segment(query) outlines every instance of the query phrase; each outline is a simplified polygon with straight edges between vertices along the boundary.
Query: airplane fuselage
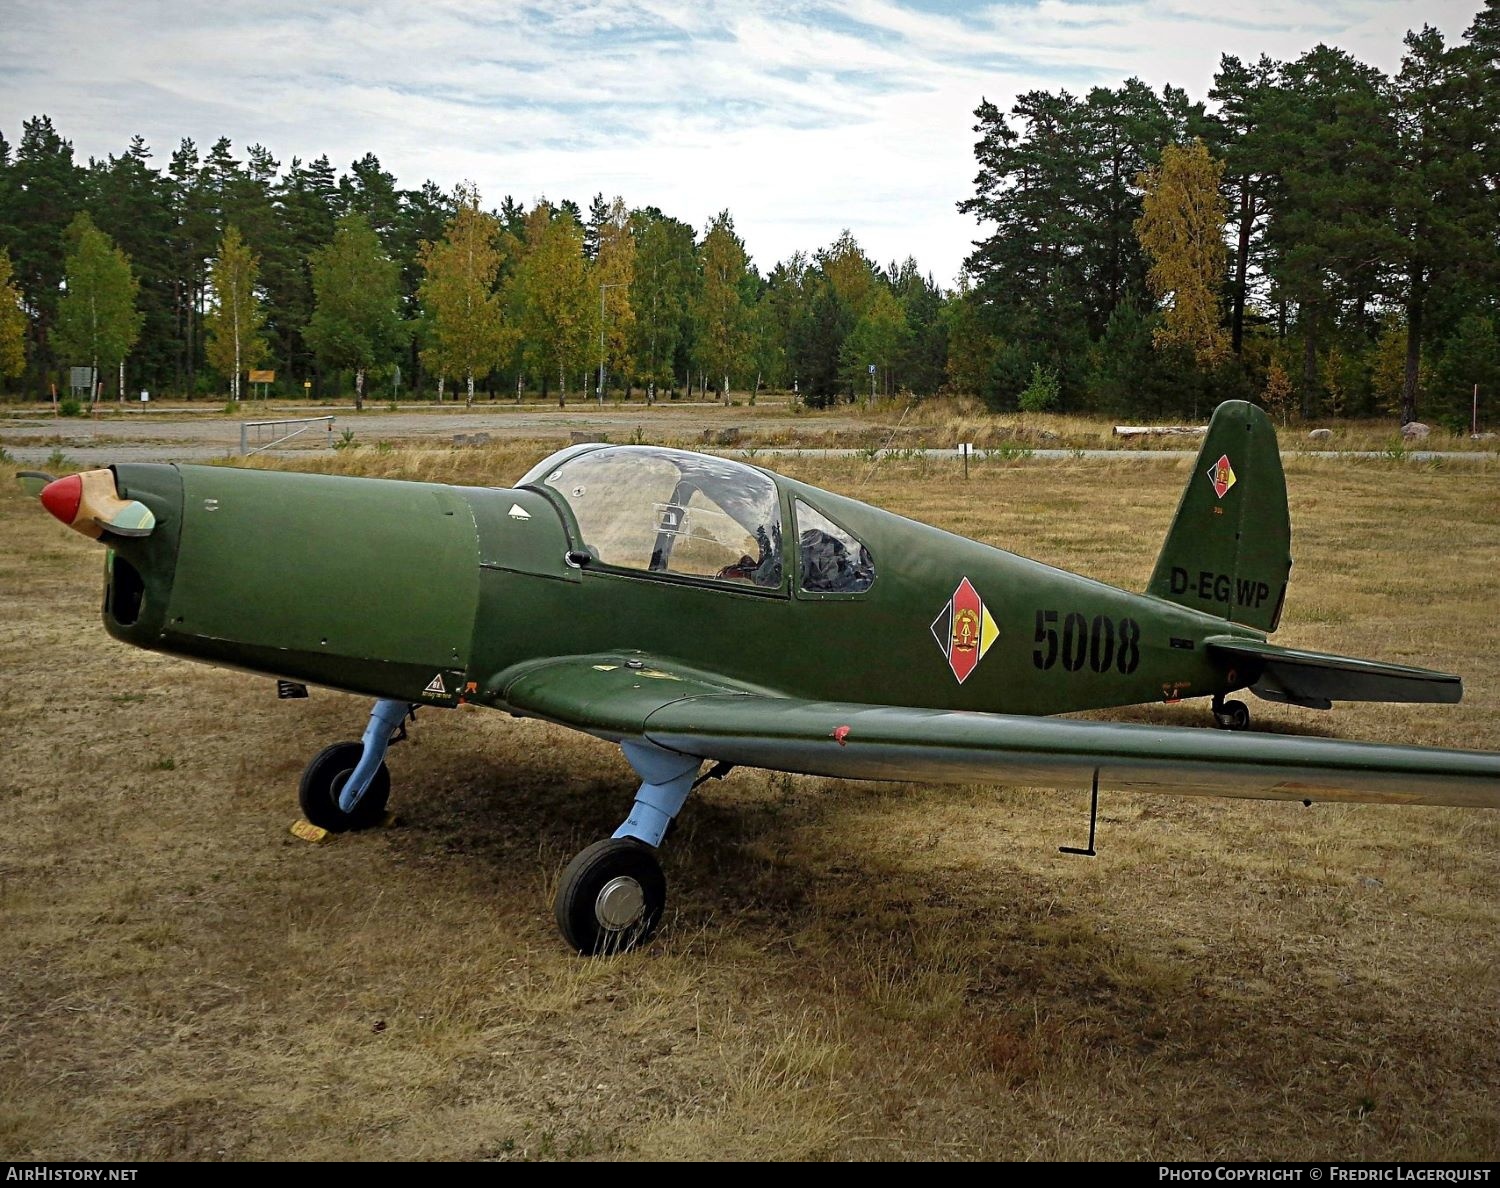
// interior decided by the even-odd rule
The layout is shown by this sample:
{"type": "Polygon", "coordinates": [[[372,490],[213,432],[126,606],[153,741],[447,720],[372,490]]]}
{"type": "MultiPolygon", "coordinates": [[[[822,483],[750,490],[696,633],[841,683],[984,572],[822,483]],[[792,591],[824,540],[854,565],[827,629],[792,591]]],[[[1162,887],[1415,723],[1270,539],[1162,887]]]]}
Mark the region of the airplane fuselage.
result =
{"type": "MultiPolygon", "coordinates": [[[[1227,693],[1255,679],[1211,659],[1202,643],[1208,636],[1264,637],[1219,617],[1077,576],[774,474],[786,541],[780,585],[772,587],[607,566],[590,557],[567,502],[541,484],[495,489],[203,466],[122,465],[114,469],[121,496],[148,504],[159,527],[146,539],[114,541],[104,618],[111,635],[140,646],[304,682],[420,704],[452,705],[461,699],[503,708],[507,672],[536,659],[600,653],[643,654],[789,697],[1020,714],[1046,714],[1227,693]],[[861,592],[812,592],[799,588],[798,501],[836,522],[868,547],[876,578],[861,592]]],[[[1240,596],[1207,571],[1181,580],[1202,583],[1207,598],[1240,596]]]]}

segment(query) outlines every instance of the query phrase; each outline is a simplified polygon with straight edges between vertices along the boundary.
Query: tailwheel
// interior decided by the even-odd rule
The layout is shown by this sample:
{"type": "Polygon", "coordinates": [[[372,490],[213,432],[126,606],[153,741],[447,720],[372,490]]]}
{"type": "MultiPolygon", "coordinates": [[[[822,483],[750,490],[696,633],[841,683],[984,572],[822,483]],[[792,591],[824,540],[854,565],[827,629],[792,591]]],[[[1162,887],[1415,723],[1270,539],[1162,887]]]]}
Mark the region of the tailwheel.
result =
{"type": "Polygon", "coordinates": [[[327,747],[315,756],[304,771],[299,787],[299,804],[307,821],[331,833],[356,831],[373,827],[383,819],[390,792],[390,773],[385,763],[381,762],[364,794],[351,810],[346,813],[339,805],[340,794],[363,754],[363,744],[358,742],[341,742],[327,747]]]}
{"type": "Polygon", "coordinates": [[[611,838],[594,843],[579,853],[562,873],[555,902],[555,917],[563,939],[582,955],[611,955],[627,951],[650,940],[660,921],[666,901],[666,880],[653,849],[631,838],[611,838]]]}
{"type": "Polygon", "coordinates": [[[1222,729],[1240,731],[1248,728],[1250,721],[1250,712],[1244,703],[1236,700],[1226,701],[1216,698],[1213,705],[1213,713],[1216,725],[1222,729]]]}

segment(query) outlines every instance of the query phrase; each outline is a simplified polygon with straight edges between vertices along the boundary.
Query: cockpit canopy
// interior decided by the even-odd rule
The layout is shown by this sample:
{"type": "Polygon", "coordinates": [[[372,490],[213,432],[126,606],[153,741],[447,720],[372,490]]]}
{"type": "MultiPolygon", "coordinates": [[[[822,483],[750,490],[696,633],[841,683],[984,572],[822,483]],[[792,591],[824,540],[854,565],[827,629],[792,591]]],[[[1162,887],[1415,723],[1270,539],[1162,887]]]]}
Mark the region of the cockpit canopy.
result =
{"type": "Polygon", "coordinates": [[[615,446],[575,454],[538,477],[541,484],[558,493],[571,509],[586,550],[601,564],[623,568],[744,584],[774,590],[782,585],[783,553],[781,516],[776,484],[762,472],[736,461],[653,446],[615,446]]]}

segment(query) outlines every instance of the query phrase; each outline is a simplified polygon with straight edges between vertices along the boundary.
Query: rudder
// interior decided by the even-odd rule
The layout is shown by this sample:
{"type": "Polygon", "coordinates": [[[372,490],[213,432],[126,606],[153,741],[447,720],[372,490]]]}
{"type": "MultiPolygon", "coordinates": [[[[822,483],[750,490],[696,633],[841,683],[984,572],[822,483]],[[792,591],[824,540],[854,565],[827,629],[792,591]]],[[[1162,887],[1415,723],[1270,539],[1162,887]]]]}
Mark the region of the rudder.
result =
{"type": "Polygon", "coordinates": [[[1271,633],[1280,620],[1291,563],[1290,528],[1285,481],[1275,431],[1262,410],[1245,401],[1228,401],[1217,407],[1151,577],[1147,594],[1271,633]]]}

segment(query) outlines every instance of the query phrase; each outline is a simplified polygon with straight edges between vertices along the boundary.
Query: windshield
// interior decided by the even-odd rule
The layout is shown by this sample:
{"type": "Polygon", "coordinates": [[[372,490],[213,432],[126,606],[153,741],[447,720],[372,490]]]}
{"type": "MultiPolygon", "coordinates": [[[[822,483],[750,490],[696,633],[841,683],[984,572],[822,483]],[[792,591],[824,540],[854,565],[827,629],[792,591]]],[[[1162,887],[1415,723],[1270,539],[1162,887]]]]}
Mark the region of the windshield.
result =
{"type": "Polygon", "coordinates": [[[779,588],[782,580],[782,532],[776,486],[769,477],[751,467],[730,460],[657,447],[621,446],[587,452],[565,461],[544,476],[542,482],[562,496],[572,510],[586,550],[601,563],[622,568],[739,583],[770,589],[779,588]]]}

